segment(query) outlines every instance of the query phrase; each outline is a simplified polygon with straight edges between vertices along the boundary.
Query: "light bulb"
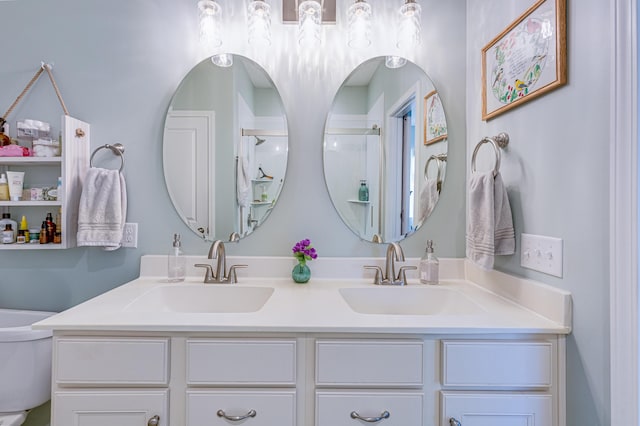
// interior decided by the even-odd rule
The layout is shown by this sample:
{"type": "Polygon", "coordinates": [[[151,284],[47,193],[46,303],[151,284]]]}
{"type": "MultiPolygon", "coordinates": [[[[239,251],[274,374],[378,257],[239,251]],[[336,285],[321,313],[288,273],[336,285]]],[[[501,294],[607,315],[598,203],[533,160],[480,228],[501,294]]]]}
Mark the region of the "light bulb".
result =
{"type": "Polygon", "coordinates": [[[199,14],[199,23],[200,41],[208,48],[213,48],[218,47],[222,44],[221,31],[221,6],[213,0],[201,0],[197,3],[199,14]]]}
{"type": "Polygon", "coordinates": [[[355,3],[350,6],[347,12],[349,29],[348,32],[348,45],[353,48],[363,48],[368,47],[371,43],[371,27],[372,7],[364,0],[356,0],[355,3]]]}
{"type": "Polygon", "coordinates": [[[321,36],[321,5],[318,1],[312,0],[307,0],[299,3],[299,30],[298,41],[301,46],[306,47],[316,47],[320,44],[321,36]]]}
{"type": "Polygon", "coordinates": [[[385,66],[388,68],[392,69],[399,68],[405,65],[407,61],[405,58],[398,56],[387,56],[385,59],[385,66]]]}
{"type": "Polygon", "coordinates": [[[420,44],[421,38],[421,6],[414,1],[416,0],[406,0],[405,4],[400,7],[400,19],[398,28],[397,47],[403,49],[408,49],[413,48],[420,44]]]}
{"type": "Polygon", "coordinates": [[[264,0],[252,0],[248,6],[248,22],[249,44],[267,46],[271,44],[271,24],[270,5],[264,0]]]}
{"type": "Polygon", "coordinates": [[[228,53],[219,53],[221,54],[212,55],[211,60],[216,66],[223,67],[231,67],[233,64],[233,55],[228,53]]]}

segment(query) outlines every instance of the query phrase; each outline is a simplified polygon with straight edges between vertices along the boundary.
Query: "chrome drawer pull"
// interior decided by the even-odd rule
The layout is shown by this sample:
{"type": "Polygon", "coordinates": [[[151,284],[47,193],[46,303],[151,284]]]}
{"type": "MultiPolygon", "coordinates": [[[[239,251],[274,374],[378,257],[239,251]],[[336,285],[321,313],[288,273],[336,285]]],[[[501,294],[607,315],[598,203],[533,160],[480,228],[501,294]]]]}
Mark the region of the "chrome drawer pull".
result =
{"type": "Polygon", "coordinates": [[[462,426],[462,424],[456,419],[452,417],[452,418],[449,419],[449,422],[450,426],[462,426]]]}
{"type": "Polygon", "coordinates": [[[355,411],[351,411],[350,415],[352,419],[356,419],[364,421],[364,422],[373,423],[379,422],[390,417],[390,413],[389,412],[385,410],[379,417],[362,417],[355,411]]]}
{"type": "Polygon", "coordinates": [[[147,425],[148,426],[158,426],[159,424],[160,417],[157,415],[155,415],[149,419],[147,425]]]}
{"type": "Polygon", "coordinates": [[[240,416],[229,416],[221,409],[217,411],[217,416],[225,418],[226,420],[233,421],[239,421],[244,420],[248,418],[251,418],[256,417],[257,413],[255,410],[251,409],[246,415],[240,416]]]}

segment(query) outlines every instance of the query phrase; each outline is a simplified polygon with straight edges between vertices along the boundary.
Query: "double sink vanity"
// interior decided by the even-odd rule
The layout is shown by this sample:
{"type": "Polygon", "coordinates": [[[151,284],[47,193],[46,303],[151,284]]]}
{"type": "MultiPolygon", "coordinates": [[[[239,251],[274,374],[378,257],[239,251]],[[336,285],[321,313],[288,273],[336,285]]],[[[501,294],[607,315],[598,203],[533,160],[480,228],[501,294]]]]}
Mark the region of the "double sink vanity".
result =
{"type": "MultiPolygon", "coordinates": [[[[166,256],[142,256],[139,278],[39,323],[33,327],[54,330],[52,426],[100,425],[139,426],[146,425],[179,426],[224,425],[331,426],[377,424],[390,426],[520,424],[547,426],[565,425],[565,339],[571,328],[571,296],[562,290],[495,271],[483,271],[463,259],[441,259],[439,286],[421,285],[410,272],[405,286],[374,285],[374,273],[363,266],[384,266],[385,258],[322,258],[312,262],[312,280],[306,284],[294,284],[289,275],[296,260],[282,257],[228,257],[231,264],[248,264],[248,268],[237,271],[237,283],[203,284],[203,270],[194,266],[212,261],[203,257],[189,257],[186,282],[166,282],[166,256]]],[[[416,265],[419,259],[408,259],[402,265],[416,265]]]]}

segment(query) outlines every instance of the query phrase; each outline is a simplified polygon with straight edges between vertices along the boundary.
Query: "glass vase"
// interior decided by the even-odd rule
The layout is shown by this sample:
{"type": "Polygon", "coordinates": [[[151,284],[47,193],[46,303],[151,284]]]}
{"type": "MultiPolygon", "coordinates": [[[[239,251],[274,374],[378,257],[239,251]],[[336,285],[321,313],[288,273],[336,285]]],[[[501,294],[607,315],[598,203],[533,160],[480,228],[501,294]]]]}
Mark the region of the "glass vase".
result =
{"type": "Polygon", "coordinates": [[[311,276],[311,272],[309,267],[305,264],[299,263],[292,269],[292,279],[297,283],[304,283],[308,282],[311,276]]]}

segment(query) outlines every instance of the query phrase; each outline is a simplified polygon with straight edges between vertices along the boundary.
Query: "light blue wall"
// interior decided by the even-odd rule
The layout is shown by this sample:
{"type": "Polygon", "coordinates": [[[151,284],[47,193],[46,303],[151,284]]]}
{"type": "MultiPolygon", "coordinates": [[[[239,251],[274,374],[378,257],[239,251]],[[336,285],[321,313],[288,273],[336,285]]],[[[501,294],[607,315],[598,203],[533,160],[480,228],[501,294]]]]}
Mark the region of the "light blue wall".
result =
{"type": "MultiPolygon", "coordinates": [[[[568,340],[567,415],[570,426],[607,425],[609,416],[608,206],[609,70],[609,5],[601,0],[569,2],[569,84],[487,123],[480,120],[480,49],[530,5],[509,0],[451,1],[423,0],[423,45],[407,57],[425,69],[441,94],[450,126],[447,182],[440,202],[422,230],[403,243],[407,256],[420,257],[427,237],[435,240],[441,257],[464,257],[465,188],[470,152],[481,137],[507,131],[513,139],[503,158],[502,172],[510,194],[518,240],[521,232],[556,236],[564,239],[564,278],[558,279],[520,268],[518,255],[497,261],[497,269],[534,278],[574,293],[574,332],[568,340]]],[[[138,248],[107,253],[96,249],[77,248],[64,251],[21,252],[0,252],[0,307],[61,310],[137,277],[140,255],[164,253],[173,232],[183,232],[187,254],[205,254],[208,247],[183,225],[170,203],[162,175],[161,141],[165,114],[172,94],[185,74],[205,56],[198,50],[195,0],[148,0],[105,2],[78,0],[20,0],[0,2],[4,34],[11,34],[10,42],[3,44],[0,66],[0,106],[3,112],[17,96],[42,60],[54,63],[54,73],[71,114],[92,124],[92,147],[119,141],[126,146],[129,221],[140,223],[138,248]]],[[[396,2],[369,0],[376,10],[373,46],[360,53],[345,48],[343,15],[336,25],[325,27],[325,45],[313,54],[297,51],[295,27],[280,25],[280,1],[273,1],[273,46],[260,50],[248,46],[244,32],[244,1],[220,0],[225,10],[225,49],[252,58],[268,71],[281,94],[288,115],[290,142],[288,178],[280,201],[264,227],[228,250],[231,254],[288,255],[294,242],[309,236],[322,256],[358,256],[383,255],[382,248],[359,240],[345,226],[334,211],[324,185],[321,147],[324,121],[338,87],[356,65],[370,57],[397,53],[388,27],[396,2]]],[[[58,123],[61,110],[45,76],[11,115],[10,120],[37,118],[58,123]]],[[[338,10],[344,10],[347,0],[338,0],[338,10]]]]}
{"type": "Polygon", "coordinates": [[[574,329],[567,342],[567,418],[569,426],[610,425],[609,388],[609,233],[610,45],[610,2],[599,0],[568,1],[568,84],[541,97],[509,111],[488,122],[481,121],[481,49],[530,6],[530,2],[515,2],[511,0],[467,1],[467,161],[477,142],[483,137],[504,131],[510,134],[511,140],[502,157],[501,173],[507,187],[515,222],[517,248],[522,232],[562,238],[564,243],[563,278],[556,278],[520,267],[519,255],[497,259],[496,269],[542,281],[572,292],[574,305],[573,319],[574,329]]]}

